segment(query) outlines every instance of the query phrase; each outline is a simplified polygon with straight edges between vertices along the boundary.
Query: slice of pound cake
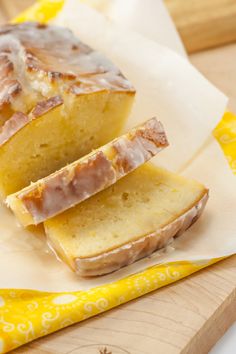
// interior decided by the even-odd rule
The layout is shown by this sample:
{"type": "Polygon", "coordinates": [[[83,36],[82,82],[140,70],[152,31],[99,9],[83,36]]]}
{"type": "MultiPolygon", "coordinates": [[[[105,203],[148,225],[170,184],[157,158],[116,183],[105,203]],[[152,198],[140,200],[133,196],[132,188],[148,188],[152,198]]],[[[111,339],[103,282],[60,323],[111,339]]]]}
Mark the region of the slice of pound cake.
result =
{"type": "Polygon", "coordinates": [[[114,140],[84,157],[66,166],[60,170],[14,194],[7,197],[7,203],[24,226],[31,224],[37,224],[77,204],[116,182],[116,181],[141,165],[167,146],[168,142],[162,125],[156,118],[152,118],[128,133],[114,140]]]}
{"type": "Polygon", "coordinates": [[[84,44],[67,29],[54,26],[50,26],[34,23],[23,23],[15,25],[6,25],[0,28],[0,196],[4,197],[25,187],[31,182],[46,176],[51,173],[86,154],[116,137],[121,130],[130,110],[134,98],[135,90],[129,82],[115,66],[101,54],[84,44]]]}
{"type": "Polygon", "coordinates": [[[208,190],[200,183],[185,178],[149,164],[145,164],[111,186],[71,209],[45,222],[45,229],[49,243],[61,259],[68,263],[72,269],[82,276],[95,276],[109,273],[140,259],[167,245],[170,239],[179,235],[194,223],[202,213],[208,198],[208,190]]]}

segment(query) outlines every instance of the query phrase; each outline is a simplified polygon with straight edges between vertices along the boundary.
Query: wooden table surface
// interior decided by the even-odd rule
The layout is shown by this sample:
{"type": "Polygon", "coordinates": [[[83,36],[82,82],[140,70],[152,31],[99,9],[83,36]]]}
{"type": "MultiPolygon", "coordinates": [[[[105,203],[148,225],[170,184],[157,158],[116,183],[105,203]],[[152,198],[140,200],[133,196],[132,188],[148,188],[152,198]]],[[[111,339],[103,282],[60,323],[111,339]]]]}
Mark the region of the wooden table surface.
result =
{"type": "MultiPolygon", "coordinates": [[[[180,34],[187,50],[190,54],[197,51],[236,41],[236,0],[164,0],[180,34]]],[[[4,21],[17,15],[21,11],[33,4],[37,0],[0,0],[0,21],[4,21]]]]}
{"type": "MultiPolygon", "coordinates": [[[[207,269],[195,274],[190,277],[147,295],[113,310],[33,342],[14,351],[12,353],[64,354],[71,353],[75,354],[90,353],[88,349],[82,350],[82,346],[94,344],[96,349],[93,353],[100,353],[99,349],[107,347],[107,351],[100,351],[107,354],[111,353],[150,354],[177,354],[181,353],[202,354],[207,353],[225,331],[236,319],[236,255],[207,269]]],[[[224,47],[192,55],[191,60],[201,72],[230,97],[230,109],[236,111],[236,43],[224,47]]],[[[33,0],[0,0],[0,21],[2,22],[11,17],[30,4],[33,0]]]]}

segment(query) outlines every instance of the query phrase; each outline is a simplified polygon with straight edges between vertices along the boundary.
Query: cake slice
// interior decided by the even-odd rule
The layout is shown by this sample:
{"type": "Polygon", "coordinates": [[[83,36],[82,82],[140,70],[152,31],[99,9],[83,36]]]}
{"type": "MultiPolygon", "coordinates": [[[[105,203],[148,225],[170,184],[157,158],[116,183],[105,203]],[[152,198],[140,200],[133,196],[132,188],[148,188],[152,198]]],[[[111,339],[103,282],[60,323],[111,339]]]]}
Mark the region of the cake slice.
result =
{"type": "Polygon", "coordinates": [[[149,164],[145,164],[111,186],[76,206],[44,223],[48,241],[59,257],[69,264],[71,268],[81,276],[95,276],[109,273],[138,260],[167,245],[172,238],[178,236],[197,220],[203,210],[208,198],[208,190],[200,183],[185,178],[149,164]]]}
{"type": "Polygon", "coordinates": [[[66,166],[60,170],[40,180],[7,198],[7,203],[13,211],[21,223],[25,226],[32,224],[38,224],[48,219],[77,204],[109,186],[148,160],[169,144],[162,125],[156,118],[152,118],[124,135],[114,140],[84,157],[66,166]]]}
{"type": "Polygon", "coordinates": [[[119,134],[127,117],[133,102],[135,91],[131,84],[113,64],[101,54],[84,44],[67,29],[54,26],[50,26],[34,23],[24,23],[15,25],[11,24],[0,27],[0,194],[2,198],[23,188],[32,182],[44,177],[71,162],[113,139],[119,134]]]}

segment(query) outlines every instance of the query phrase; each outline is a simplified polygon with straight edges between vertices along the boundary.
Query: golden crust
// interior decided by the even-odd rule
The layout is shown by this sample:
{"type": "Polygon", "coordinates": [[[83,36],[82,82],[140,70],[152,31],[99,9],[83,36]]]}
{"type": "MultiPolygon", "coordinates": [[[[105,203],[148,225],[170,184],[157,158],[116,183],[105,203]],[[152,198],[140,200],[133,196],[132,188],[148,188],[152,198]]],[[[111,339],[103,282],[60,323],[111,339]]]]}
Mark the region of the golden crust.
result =
{"type": "Polygon", "coordinates": [[[11,56],[11,51],[6,45],[5,40],[3,47],[1,44],[1,36],[0,38],[0,109],[2,110],[6,109],[6,106],[10,106],[11,104],[12,99],[13,99],[19,95],[22,90],[22,86],[20,82],[14,74],[14,65],[11,56]]]}
{"type": "Polygon", "coordinates": [[[59,95],[50,98],[46,100],[40,101],[35,107],[32,111],[31,113],[34,118],[36,118],[43,115],[52,109],[60,105],[64,102],[61,96],[59,95]]]}
{"type": "Polygon", "coordinates": [[[111,144],[115,152],[116,156],[114,160],[114,163],[116,167],[121,174],[126,174],[130,172],[143,163],[147,161],[155,155],[156,155],[158,151],[168,146],[168,141],[163,127],[160,121],[153,117],[137,129],[132,130],[125,139],[117,139],[111,144]]]}
{"type": "Polygon", "coordinates": [[[162,146],[166,146],[168,143],[166,135],[164,130],[162,126],[161,127],[161,123],[154,119],[153,119],[149,121],[145,128],[146,129],[141,129],[136,133],[136,137],[141,137],[142,139],[143,140],[148,141],[154,143],[154,145],[162,146]]]}
{"type": "Polygon", "coordinates": [[[14,99],[22,90],[21,84],[16,80],[10,79],[6,79],[0,82],[0,107],[3,107],[10,104],[12,99],[14,99]]]}
{"type": "Polygon", "coordinates": [[[30,119],[28,116],[21,112],[15,112],[12,117],[6,121],[4,125],[1,130],[0,135],[0,146],[7,142],[15,133],[21,129],[28,123],[30,119]]]}
{"type": "Polygon", "coordinates": [[[13,64],[10,60],[8,56],[8,54],[1,53],[0,58],[0,79],[4,79],[8,77],[12,72],[13,74],[14,68],[13,64]]]}
{"type": "Polygon", "coordinates": [[[39,102],[31,113],[31,114],[27,115],[21,112],[17,112],[12,115],[12,117],[7,120],[6,121],[2,127],[0,134],[0,146],[4,144],[21,129],[33,119],[37,118],[48,112],[50,110],[62,104],[63,102],[62,98],[59,96],[54,96],[56,97],[51,97],[50,99],[39,102]]]}

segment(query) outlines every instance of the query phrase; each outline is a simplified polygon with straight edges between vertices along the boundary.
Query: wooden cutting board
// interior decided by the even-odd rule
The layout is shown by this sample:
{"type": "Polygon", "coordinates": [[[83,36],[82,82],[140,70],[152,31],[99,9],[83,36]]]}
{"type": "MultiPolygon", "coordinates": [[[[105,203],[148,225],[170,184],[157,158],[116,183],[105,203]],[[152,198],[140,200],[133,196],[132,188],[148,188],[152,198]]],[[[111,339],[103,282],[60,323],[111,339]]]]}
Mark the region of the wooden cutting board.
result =
{"type": "MultiPolygon", "coordinates": [[[[137,354],[178,354],[182,353],[197,354],[207,353],[210,349],[236,319],[236,255],[226,260],[195,274],[190,277],[159,290],[106,313],[33,342],[14,351],[11,353],[50,354],[78,354],[89,353],[120,354],[124,353],[137,354]]],[[[214,83],[231,98],[230,103],[230,109],[236,111],[236,67],[235,63],[236,53],[236,44],[200,53],[191,56],[192,62],[214,83]]],[[[2,21],[13,16],[33,1],[31,0],[0,0],[0,20],[2,21]]],[[[174,4],[177,0],[166,0],[174,4]]],[[[183,3],[187,2],[183,0],[178,0],[183,3]]],[[[189,4],[195,2],[188,0],[189,4]]]]}

